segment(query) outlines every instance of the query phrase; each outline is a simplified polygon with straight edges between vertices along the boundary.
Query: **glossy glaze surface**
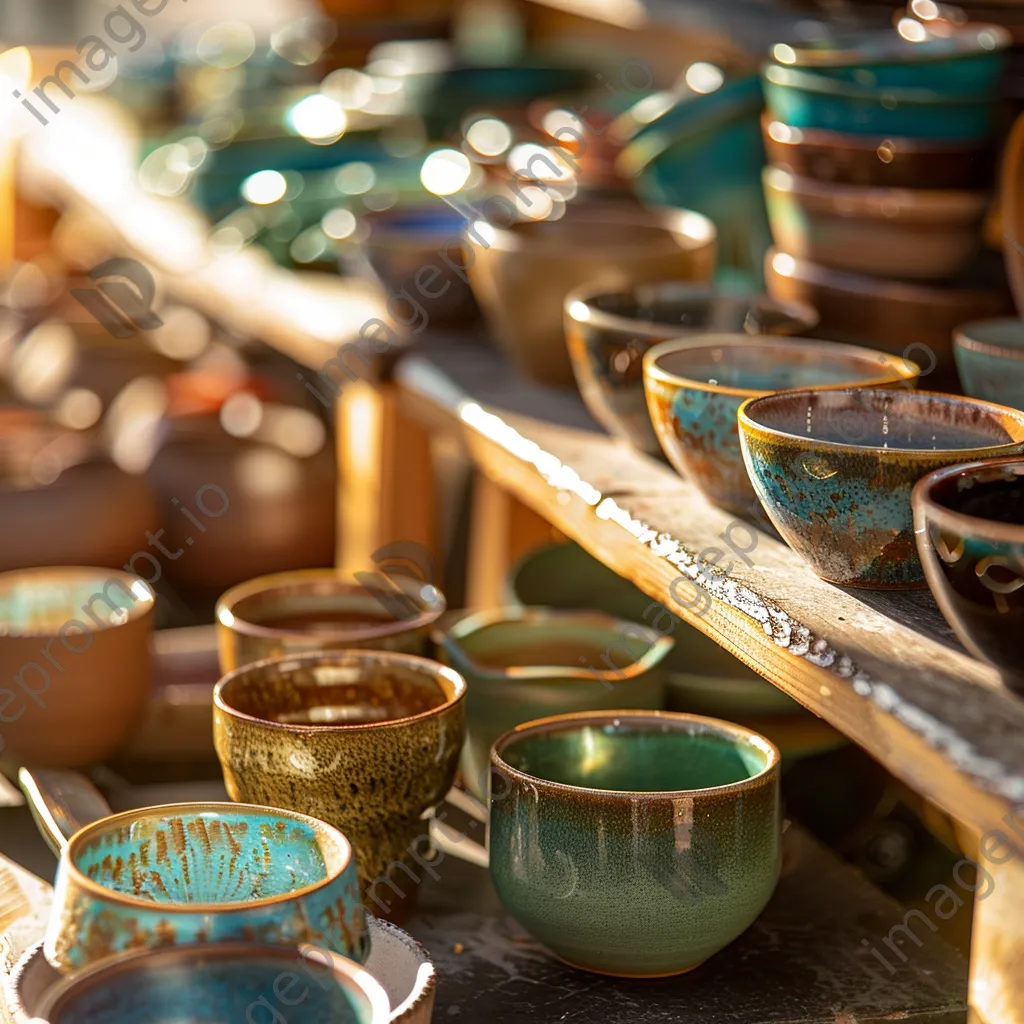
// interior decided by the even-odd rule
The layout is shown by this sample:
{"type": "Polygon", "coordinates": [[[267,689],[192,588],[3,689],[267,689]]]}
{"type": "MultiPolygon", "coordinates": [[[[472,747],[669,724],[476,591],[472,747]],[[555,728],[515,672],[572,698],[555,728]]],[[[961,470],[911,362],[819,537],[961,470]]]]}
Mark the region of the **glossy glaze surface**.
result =
{"type": "Polygon", "coordinates": [[[554,718],[523,726],[499,741],[492,756],[491,835],[491,872],[500,898],[521,924],[563,960],[589,971],[629,977],[665,976],[691,970],[740,935],[765,907],[779,877],[779,754],[768,741],[740,727],[696,716],[623,712],[554,718]]]}
{"type": "Polygon", "coordinates": [[[866,390],[825,392],[792,392],[753,400],[740,407],[739,422],[744,459],[758,497],[781,535],[823,579],[842,584],[880,589],[922,587],[925,580],[914,542],[910,495],[915,481],[936,468],[983,457],[1012,454],[1024,450],[1024,413],[983,402],[927,392],[866,390]]]}
{"type": "Polygon", "coordinates": [[[343,651],[253,663],[220,680],[214,694],[214,741],[231,799],[291,808],[323,819],[342,829],[355,848],[360,871],[360,889],[369,910],[401,919],[411,908],[424,870],[417,860],[425,854],[427,817],[452,785],[465,734],[464,681],[457,673],[426,659],[387,652],[343,651]],[[380,881],[389,871],[393,884],[380,881]]]}
{"type": "Polygon", "coordinates": [[[645,386],[651,419],[664,452],[678,472],[697,486],[712,503],[741,515],[749,515],[756,501],[740,451],[736,412],[746,399],[779,390],[805,387],[876,386],[899,382],[912,386],[919,368],[911,362],[871,350],[807,339],[750,338],[738,335],[714,335],[694,341],[665,342],[645,356],[645,386]]]}
{"type": "Polygon", "coordinates": [[[973,463],[934,472],[920,481],[913,493],[916,542],[929,584],[945,617],[970,652],[1000,669],[1010,687],[1024,692],[1024,649],[1020,643],[1024,628],[1024,459],[1012,458],[973,463]]]}
{"type": "Polygon", "coordinates": [[[966,393],[974,397],[1024,410],[1024,318],[1006,318],[962,324],[954,334],[954,352],[958,373],[966,393]]]}
{"type": "Polygon", "coordinates": [[[250,939],[275,944],[311,942],[364,961],[369,947],[351,848],[343,835],[317,820],[263,807],[222,804],[177,804],[122,813],[101,820],[76,832],[62,854],[55,885],[54,908],[44,945],[48,960],[62,971],[80,968],[112,954],[141,947],[250,939]]]}

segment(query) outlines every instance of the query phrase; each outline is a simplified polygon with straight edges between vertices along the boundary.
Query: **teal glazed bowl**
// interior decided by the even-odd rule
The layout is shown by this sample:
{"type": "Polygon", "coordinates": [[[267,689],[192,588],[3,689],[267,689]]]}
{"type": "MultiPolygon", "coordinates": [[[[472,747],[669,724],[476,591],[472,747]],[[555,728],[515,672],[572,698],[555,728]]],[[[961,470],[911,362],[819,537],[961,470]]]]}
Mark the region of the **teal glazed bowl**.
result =
{"type": "Polygon", "coordinates": [[[467,788],[478,797],[485,797],[491,747],[496,739],[522,722],[558,714],[625,707],[656,710],[664,707],[666,678],[662,662],[675,643],[651,628],[598,613],[511,608],[480,613],[459,621],[448,633],[434,636],[444,660],[466,678],[467,741],[461,760],[467,788]]]}
{"type": "Polygon", "coordinates": [[[567,964],[596,973],[637,979],[670,976],[692,970],[738,937],[761,913],[776,886],[780,869],[780,756],[775,746],[755,732],[718,720],[683,714],[623,711],[561,716],[525,724],[497,740],[491,757],[490,872],[500,899],[521,925],[567,964]]]}
{"type": "Polygon", "coordinates": [[[749,515],[758,502],[744,466],[738,437],[737,410],[746,399],[782,390],[811,387],[876,387],[902,383],[912,387],[921,369],[913,362],[870,349],[809,339],[753,337],[742,335],[709,335],[701,339],[664,342],[649,351],[644,359],[644,381],[651,421],[666,456],[680,475],[697,486],[709,501],[738,515],[749,515]]]}
{"type": "Polygon", "coordinates": [[[926,473],[956,463],[1024,452],[1024,413],[998,405],[931,392],[865,389],[861,390],[793,391],[750,400],[741,405],[738,415],[743,454],[750,478],[764,509],[786,542],[827,582],[872,589],[916,589],[926,585],[915,545],[911,504],[911,489],[926,473]]]}
{"type": "Polygon", "coordinates": [[[966,393],[974,397],[1024,410],[1024,318],[1004,318],[979,321],[961,325],[954,333],[954,356],[959,377],[966,393]]]}
{"type": "Polygon", "coordinates": [[[145,947],[248,940],[283,946],[310,942],[362,962],[369,953],[369,941],[351,844],[339,830],[306,815],[254,805],[226,803],[185,803],[146,808],[117,814],[89,824],[73,835],[61,853],[54,893],[54,906],[43,946],[47,960],[60,971],[76,970],[117,953],[145,947]]]}

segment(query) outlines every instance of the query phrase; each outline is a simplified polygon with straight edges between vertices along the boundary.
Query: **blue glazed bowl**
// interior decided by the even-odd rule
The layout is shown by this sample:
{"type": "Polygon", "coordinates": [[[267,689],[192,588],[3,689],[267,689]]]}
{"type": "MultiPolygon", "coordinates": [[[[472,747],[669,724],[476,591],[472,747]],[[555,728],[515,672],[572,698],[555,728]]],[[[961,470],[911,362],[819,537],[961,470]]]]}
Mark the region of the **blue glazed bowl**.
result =
{"type": "Polygon", "coordinates": [[[79,972],[52,989],[41,1008],[41,1017],[50,1024],[162,1024],[205,1021],[232,1022],[300,1022],[304,1024],[387,1024],[390,1013],[387,995],[379,983],[364,969],[344,958],[312,946],[293,947],[232,943],[220,945],[200,945],[136,951],[79,972]]]}
{"type": "Polygon", "coordinates": [[[774,117],[794,128],[828,130],[856,135],[897,136],[913,139],[939,139],[949,142],[978,142],[988,140],[994,132],[997,106],[991,94],[984,93],[944,95],[928,89],[887,87],[877,88],[836,80],[820,74],[770,63],[763,72],[763,84],[767,106],[774,117]]]}
{"type": "Polygon", "coordinates": [[[109,956],[141,947],[247,940],[285,946],[309,941],[363,963],[370,949],[353,850],[341,831],[307,815],[252,805],[225,803],[166,804],[112,815],[79,829],[62,850],[55,886],[54,905],[44,943],[45,958],[60,971],[76,970],[109,956]]]}
{"type": "Polygon", "coordinates": [[[969,323],[959,326],[954,335],[954,355],[959,377],[966,393],[974,397],[1024,410],[1024,318],[997,318],[969,323]]]}

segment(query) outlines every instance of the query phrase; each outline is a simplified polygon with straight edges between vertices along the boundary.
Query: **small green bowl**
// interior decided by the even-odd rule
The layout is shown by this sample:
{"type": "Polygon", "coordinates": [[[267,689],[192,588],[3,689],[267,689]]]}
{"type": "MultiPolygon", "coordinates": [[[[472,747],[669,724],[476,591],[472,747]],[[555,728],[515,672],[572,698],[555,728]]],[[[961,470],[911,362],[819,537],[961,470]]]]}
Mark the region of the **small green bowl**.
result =
{"type": "Polygon", "coordinates": [[[963,324],[954,332],[954,356],[959,377],[966,393],[971,396],[1024,410],[1024,318],[991,319],[963,324]]]}

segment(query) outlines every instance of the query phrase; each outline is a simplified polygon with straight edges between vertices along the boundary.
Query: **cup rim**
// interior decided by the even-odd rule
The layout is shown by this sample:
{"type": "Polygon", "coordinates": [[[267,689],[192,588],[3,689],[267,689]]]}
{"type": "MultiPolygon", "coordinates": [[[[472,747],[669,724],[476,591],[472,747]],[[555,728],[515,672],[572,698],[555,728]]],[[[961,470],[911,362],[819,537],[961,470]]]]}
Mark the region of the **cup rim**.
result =
{"type": "Polygon", "coordinates": [[[297,655],[263,659],[240,666],[223,676],[215,685],[213,692],[214,711],[236,719],[268,728],[301,735],[311,733],[363,733],[404,727],[442,713],[459,704],[465,697],[467,685],[460,672],[425,657],[396,652],[358,649],[315,651],[297,655]],[[229,704],[224,696],[224,690],[240,676],[272,666],[299,665],[306,663],[321,663],[341,660],[357,661],[364,665],[376,662],[387,664],[400,664],[409,669],[431,677],[436,683],[442,678],[452,685],[452,694],[440,705],[415,714],[378,722],[354,723],[284,723],[246,713],[229,704]]]}
{"type": "Polygon", "coordinates": [[[879,458],[918,457],[932,459],[938,457],[971,461],[987,457],[1019,454],[1024,443],[1024,411],[982,400],[940,392],[910,389],[904,393],[910,396],[965,403],[985,410],[1001,420],[1008,416],[1017,426],[1019,436],[1009,441],[954,449],[920,449],[882,446],[833,441],[795,434],[755,421],[750,414],[750,409],[757,403],[768,403],[776,400],[823,393],[845,392],[852,395],[878,394],[893,395],[893,390],[858,388],[806,388],[777,392],[747,399],[740,405],[737,415],[741,436],[759,434],[765,437],[782,440],[812,450],[824,450],[853,455],[870,454],[879,458]]]}
{"type": "Polygon", "coordinates": [[[716,333],[702,335],[698,338],[678,338],[666,340],[651,348],[643,357],[644,378],[670,386],[737,397],[756,398],[777,394],[781,390],[806,390],[823,391],[872,389],[882,385],[916,381],[921,374],[921,367],[913,361],[881,351],[860,346],[801,337],[716,333]],[[822,354],[893,367],[893,375],[888,376],[883,373],[860,382],[840,382],[799,389],[757,389],[715,384],[673,373],[658,363],[664,357],[682,351],[699,350],[708,348],[740,348],[768,353],[771,349],[822,354]]]}
{"type": "MultiPolygon", "coordinates": [[[[410,620],[390,618],[377,625],[357,626],[308,632],[264,626],[240,617],[234,609],[241,601],[275,589],[303,591],[330,584],[339,592],[371,594],[369,590],[356,581],[340,576],[334,568],[291,570],[259,576],[231,587],[218,598],[215,608],[216,625],[248,637],[272,640],[294,640],[300,642],[321,641],[325,644],[357,640],[376,641],[429,626],[443,614],[448,603],[441,589],[430,583],[437,597],[410,620]]],[[[388,578],[401,587],[407,596],[418,599],[421,606],[425,604],[421,590],[411,578],[397,576],[388,578]]]]}
{"type": "Polygon", "coordinates": [[[386,1024],[391,1014],[389,999],[379,980],[363,966],[346,957],[310,943],[297,943],[293,945],[277,945],[239,941],[182,944],[127,951],[85,966],[58,982],[43,996],[40,1007],[40,1016],[47,1019],[60,1000],[112,977],[125,974],[132,975],[139,963],[160,965],[162,961],[195,963],[210,959],[244,961],[256,957],[273,961],[295,964],[298,955],[311,960],[311,954],[328,957],[332,975],[345,978],[342,988],[353,986],[361,992],[371,1009],[371,1024],[386,1024]]]}
{"type": "Polygon", "coordinates": [[[972,335],[974,331],[983,326],[997,324],[1020,325],[1023,341],[1024,339],[1024,318],[1009,316],[1005,317],[994,317],[970,321],[957,326],[953,335],[954,349],[961,349],[984,355],[1019,361],[1024,360],[1024,345],[1015,349],[999,343],[983,341],[972,335]]]}
{"type": "Polygon", "coordinates": [[[710,794],[723,794],[757,788],[772,774],[778,772],[781,761],[780,750],[771,740],[751,729],[722,719],[690,713],[625,709],[624,710],[579,712],[547,717],[524,723],[507,732],[496,740],[491,749],[491,768],[529,784],[541,786],[568,794],[584,794],[601,798],[627,800],[660,798],[669,800],[710,794]],[[568,784],[542,778],[512,767],[502,758],[503,751],[527,735],[574,731],[579,727],[596,723],[616,724],[624,719],[634,722],[663,723],[701,726],[705,732],[727,737],[758,749],[768,758],[764,768],[748,778],[717,786],[692,789],[643,791],[612,790],[568,784]]]}
{"type": "Polygon", "coordinates": [[[72,835],[61,856],[61,861],[69,876],[77,886],[107,901],[150,911],[173,914],[199,914],[206,913],[231,914],[291,901],[308,895],[335,883],[354,863],[353,847],[345,835],[337,828],[312,816],[282,808],[227,801],[199,801],[156,805],[119,812],[89,823],[72,835]],[[327,839],[334,843],[340,855],[338,865],[332,870],[325,864],[324,878],[295,890],[267,897],[218,903],[186,903],[178,902],[158,903],[105,887],[89,877],[76,865],[76,853],[85,842],[117,826],[160,814],[204,813],[203,811],[266,816],[272,814],[291,819],[309,827],[320,841],[327,839]]]}

